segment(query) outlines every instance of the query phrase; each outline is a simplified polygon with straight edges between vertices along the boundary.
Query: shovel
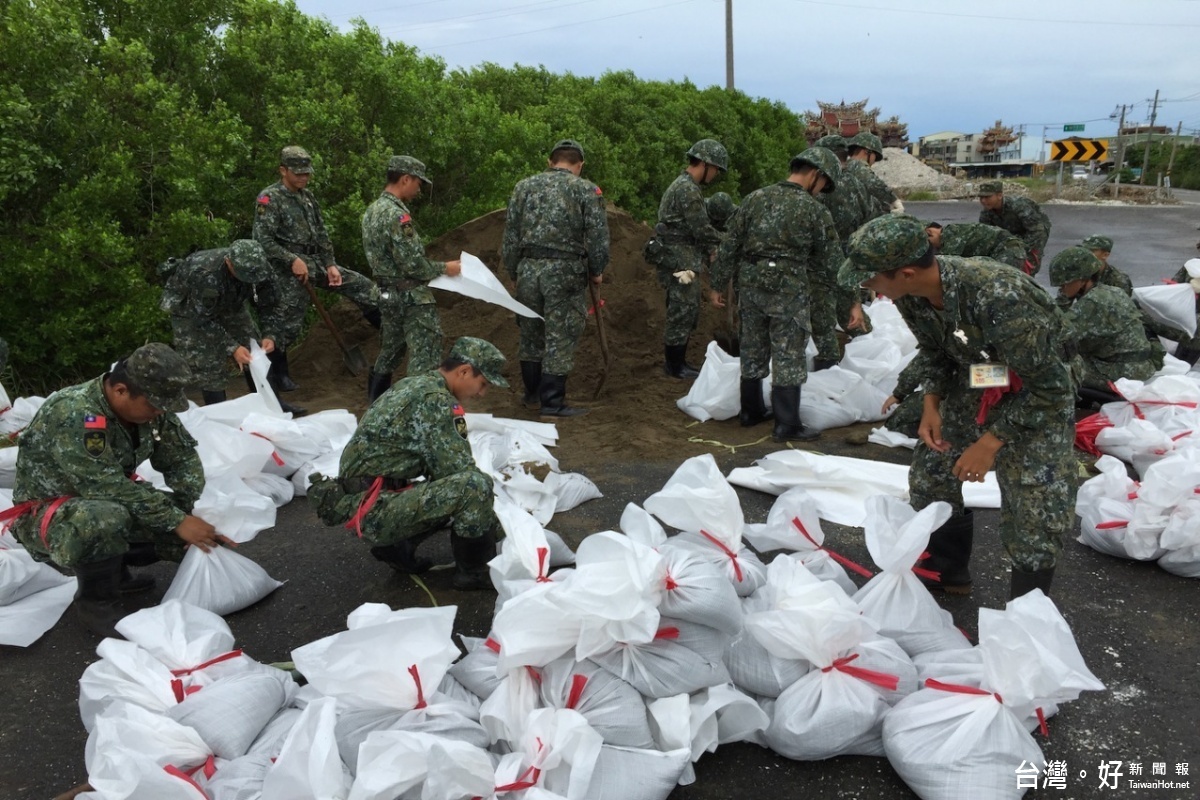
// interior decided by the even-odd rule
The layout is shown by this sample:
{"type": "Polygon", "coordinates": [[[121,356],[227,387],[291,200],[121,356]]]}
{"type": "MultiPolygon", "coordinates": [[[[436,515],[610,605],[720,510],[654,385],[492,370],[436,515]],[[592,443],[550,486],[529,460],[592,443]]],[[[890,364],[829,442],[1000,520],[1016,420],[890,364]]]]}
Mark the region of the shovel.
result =
{"type": "Polygon", "coordinates": [[[589,280],[588,285],[597,324],[597,328],[604,366],[598,383],[593,394],[593,400],[598,398],[610,371],[611,363],[611,355],[609,350],[606,329],[602,317],[601,303],[596,285],[589,280]]]}
{"type": "Polygon", "coordinates": [[[311,283],[305,282],[305,286],[312,301],[328,330],[343,353],[344,364],[353,376],[359,376],[370,367],[358,344],[351,348],[346,345],[340,333],[334,324],[325,307],[311,283]]]}
{"type": "Polygon", "coordinates": [[[727,286],[727,291],[725,295],[727,312],[726,325],[722,327],[718,327],[714,333],[714,339],[722,350],[735,357],[740,355],[740,340],[737,322],[733,280],[731,279],[727,286]]]}

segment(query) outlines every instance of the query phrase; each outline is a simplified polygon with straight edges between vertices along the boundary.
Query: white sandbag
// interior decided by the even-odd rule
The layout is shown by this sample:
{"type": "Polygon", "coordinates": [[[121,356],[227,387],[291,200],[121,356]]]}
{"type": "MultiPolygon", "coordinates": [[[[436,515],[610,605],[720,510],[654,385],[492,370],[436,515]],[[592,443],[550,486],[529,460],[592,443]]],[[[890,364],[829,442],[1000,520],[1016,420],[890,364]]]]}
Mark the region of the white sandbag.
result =
{"type": "Polygon", "coordinates": [[[26,647],[34,642],[55,625],[72,601],[76,590],[76,579],[64,576],[65,582],[30,595],[0,608],[0,645],[26,647]]]}
{"type": "Polygon", "coordinates": [[[208,479],[201,497],[193,508],[193,513],[213,526],[222,534],[239,543],[250,541],[260,532],[275,525],[276,517],[276,505],[271,499],[255,491],[234,473],[228,472],[208,479]]]}
{"type": "Polygon", "coordinates": [[[707,625],[731,635],[740,631],[742,627],[741,607],[736,589],[723,573],[722,567],[713,563],[708,557],[684,548],[664,547],[659,550],[665,566],[663,589],[659,610],[663,616],[707,625]]]}
{"type": "Polygon", "coordinates": [[[275,762],[264,778],[261,800],[327,800],[347,797],[351,782],[350,776],[338,753],[334,735],[337,701],[331,697],[324,697],[308,704],[290,732],[275,762]]]}
{"type": "Polygon", "coordinates": [[[481,702],[481,698],[468,689],[447,672],[443,677],[436,690],[435,697],[443,696],[449,701],[466,705],[473,709],[477,717],[481,702]]]}
{"type": "Polygon", "coordinates": [[[506,467],[501,471],[493,474],[493,488],[496,502],[505,501],[515,505],[530,514],[542,525],[548,524],[555,512],[558,499],[545,483],[527,470],[523,464],[513,467],[506,467]]]}
{"type": "Polygon", "coordinates": [[[846,344],[843,357],[839,364],[840,368],[858,374],[868,383],[885,393],[885,398],[894,389],[899,375],[915,355],[915,351],[903,352],[901,346],[891,338],[888,331],[875,330],[868,334],[855,337],[846,344]]]}
{"type": "Polygon", "coordinates": [[[1139,307],[1154,321],[1183,330],[1190,336],[1195,336],[1197,323],[1196,306],[1196,292],[1190,283],[1164,284],[1133,288],[1133,296],[1139,307]]]}
{"type": "Polygon", "coordinates": [[[644,696],[658,698],[693,692],[730,681],[729,674],[722,662],[709,660],[668,637],[654,639],[650,643],[621,645],[608,652],[594,655],[591,659],[613,674],[633,685],[644,696]]]}
{"type": "Polygon", "coordinates": [[[173,579],[164,596],[164,600],[176,600],[223,615],[249,607],[282,586],[283,582],[275,580],[257,563],[227,547],[216,547],[207,553],[196,547],[189,547],[173,579]]]}
{"type": "Polygon", "coordinates": [[[891,448],[900,448],[915,449],[918,439],[893,431],[885,426],[873,428],[868,436],[869,443],[891,448]]]}
{"type": "Polygon", "coordinates": [[[491,758],[485,750],[467,743],[428,734],[405,731],[381,731],[369,735],[358,750],[356,776],[347,800],[392,800],[403,797],[417,797],[433,800],[492,796],[495,785],[494,774],[491,758]]]}
{"type": "MultiPolygon", "coordinates": [[[[267,353],[262,348],[258,340],[252,340],[250,346],[251,361],[246,367],[249,372],[255,387],[255,394],[259,395],[259,399],[269,414],[281,417],[285,416],[281,405],[268,377],[268,373],[272,366],[267,353]]],[[[286,416],[291,417],[290,411],[286,416]]]]}
{"type": "Polygon", "coordinates": [[[663,617],[656,638],[669,638],[702,657],[705,661],[723,664],[725,652],[733,636],[706,625],[684,620],[663,617]]]}
{"type": "Polygon", "coordinates": [[[702,530],[701,532],[686,532],[670,538],[659,551],[677,550],[696,556],[716,568],[731,585],[738,596],[744,597],[754,593],[766,580],[766,568],[760,558],[750,549],[730,544],[728,540],[702,530]]]}
{"type": "Polygon", "coordinates": [[[601,738],[578,712],[567,709],[540,709],[531,713],[526,732],[512,754],[519,770],[505,771],[506,763],[502,761],[496,772],[497,785],[503,786],[512,781],[522,779],[571,800],[584,800],[594,774],[602,743],[601,738]]]}
{"type": "Polygon", "coordinates": [[[239,426],[242,431],[267,440],[274,447],[270,457],[262,466],[262,470],[288,478],[303,464],[316,458],[332,449],[332,445],[320,428],[302,428],[297,420],[285,419],[269,414],[249,414],[239,426]]]}
{"type": "Polygon", "coordinates": [[[352,437],[357,428],[358,422],[354,414],[345,409],[327,409],[294,420],[297,427],[306,435],[309,440],[317,444],[322,453],[343,449],[352,437]]]}
{"type": "Polygon", "coordinates": [[[259,800],[266,774],[272,766],[272,757],[261,754],[250,754],[223,763],[211,778],[198,781],[210,800],[259,800]]]}
{"type": "Polygon", "coordinates": [[[631,502],[626,504],[619,522],[619,529],[633,540],[647,546],[656,548],[665,542],[667,538],[664,528],[648,511],[631,502]]]}
{"type": "Polygon", "coordinates": [[[228,626],[220,616],[204,609],[174,600],[165,600],[159,605],[140,610],[121,619],[116,625],[117,631],[129,641],[137,644],[149,652],[170,669],[192,671],[220,656],[233,653],[234,638],[228,626]]]}
{"type": "Polygon", "coordinates": [[[213,409],[227,404],[220,403],[191,410],[180,415],[180,420],[197,442],[196,452],[200,458],[206,477],[211,479],[230,473],[239,477],[257,474],[263,470],[265,464],[272,459],[275,449],[271,442],[221,422],[215,421],[205,409],[213,409]]]}
{"type": "Polygon", "coordinates": [[[1200,427],[1200,416],[1196,410],[1200,405],[1200,384],[1185,376],[1167,376],[1146,382],[1121,378],[1114,382],[1116,390],[1124,400],[1105,404],[1100,411],[1117,427],[1125,426],[1135,419],[1145,419],[1170,437],[1200,427]]]}
{"type": "Polygon", "coordinates": [[[550,548],[543,525],[527,510],[509,501],[496,497],[493,501],[493,509],[505,533],[501,542],[499,555],[489,563],[493,581],[501,594],[501,601],[517,593],[505,587],[510,582],[544,581],[549,577],[550,563],[550,548]]]}
{"type": "Polygon", "coordinates": [[[275,474],[265,473],[243,478],[243,482],[253,491],[270,499],[276,508],[280,508],[288,503],[295,497],[296,487],[292,481],[275,474]]]}
{"type": "Polygon", "coordinates": [[[277,669],[273,670],[242,672],[220,679],[185,697],[182,701],[166,710],[166,717],[196,730],[214,755],[226,759],[239,758],[245,754],[266,725],[288,701],[297,686],[288,674],[277,669]]]}
{"type": "Polygon", "coordinates": [[[523,317],[541,319],[541,315],[514,299],[493,272],[477,256],[464,252],[460,252],[461,272],[456,277],[443,274],[428,282],[430,287],[459,294],[508,309],[523,317]]]}
{"type": "Polygon", "coordinates": [[[918,684],[923,686],[925,680],[931,678],[939,682],[965,685],[979,688],[984,681],[983,652],[977,647],[968,649],[933,651],[914,656],[912,660],[917,669],[918,684]]]}
{"type": "Polygon", "coordinates": [[[1150,465],[1176,449],[1172,437],[1147,420],[1133,419],[1120,426],[1106,427],[1097,433],[1095,441],[1096,447],[1106,455],[1134,465],[1139,474],[1150,465]]]}
{"type": "Polygon", "coordinates": [[[144,782],[166,787],[170,797],[184,796],[193,798],[197,795],[179,792],[175,782],[161,780],[162,768],[170,766],[184,771],[204,765],[212,754],[197,732],[166,717],[135,705],[117,701],[97,718],[85,745],[85,761],[90,785],[104,797],[121,797],[139,796],[148,799],[153,798],[144,782]]]}
{"type": "Polygon", "coordinates": [[[158,714],[164,713],[177,702],[172,685],[175,678],[170,669],[148,651],[133,642],[119,639],[107,638],[100,642],[96,651],[100,658],[85,669],[79,681],[79,711],[85,730],[92,732],[96,718],[115,702],[120,701],[136,705],[158,714]]]}
{"type": "Polygon", "coordinates": [[[333,478],[338,477],[340,468],[340,460],[343,448],[339,448],[334,450],[300,466],[290,479],[294,487],[294,494],[297,498],[306,496],[314,474],[318,474],[333,478]]]}
{"type": "Polygon", "coordinates": [[[479,748],[486,748],[490,743],[488,733],[476,718],[474,707],[435,695],[431,703],[419,709],[402,710],[384,707],[372,708],[340,708],[334,732],[340,757],[354,775],[361,745],[375,732],[392,731],[404,731],[457,741],[479,748]]]}
{"type": "MultiPolygon", "coordinates": [[[[790,658],[776,655],[761,643],[751,628],[743,628],[731,641],[722,658],[736,687],[755,696],[775,698],[811,670],[811,663],[801,658],[790,658]]],[[[742,601],[743,613],[748,616],[767,610],[770,606],[770,589],[765,587],[742,601]]]]}
{"type": "Polygon", "coordinates": [[[75,582],[70,576],[63,575],[48,564],[37,562],[24,548],[5,549],[0,547],[0,606],[6,606],[44,590],[75,582]]]}
{"type": "Polygon", "coordinates": [[[686,414],[702,422],[712,419],[725,420],[736,416],[740,410],[740,360],[724,351],[714,340],[708,344],[699,376],[694,380],[687,394],[675,402],[677,407],[686,414]]]}
{"type": "Polygon", "coordinates": [[[506,601],[494,617],[491,637],[500,647],[497,663],[498,674],[505,674],[514,669],[526,666],[543,666],[571,651],[578,641],[582,623],[578,615],[563,608],[560,601],[561,587],[554,583],[534,583],[531,588],[506,601]]]}
{"type": "Polygon", "coordinates": [[[642,749],[653,748],[654,744],[642,697],[633,686],[590,661],[580,662],[568,657],[552,662],[539,670],[541,681],[536,684],[543,706],[549,708],[569,708],[580,713],[602,738],[605,744],[642,749]]]}
{"type": "Polygon", "coordinates": [[[487,733],[490,742],[500,744],[501,749],[517,747],[524,735],[532,713],[543,706],[538,687],[540,668],[528,666],[508,671],[488,698],[481,703],[479,711],[479,721],[487,733]]]}
{"type": "Polygon", "coordinates": [[[810,429],[820,431],[848,425],[855,422],[879,420],[883,418],[882,406],[888,395],[854,372],[835,366],[809,375],[804,385],[800,411],[801,422],[810,429]]]}
{"type": "Polygon", "coordinates": [[[686,459],[676,470],[660,490],[646,499],[642,506],[665,523],[679,530],[696,532],[706,530],[723,541],[732,551],[739,549],[744,517],[736,492],[723,477],[711,453],[686,459]]]}
{"type": "Polygon", "coordinates": [[[0,410],[0,435],[9,437],[27,427],[46,399],[42,397],[20,397],[12,401],[12,406],[4,410],[0,410]]]}
{"type": "Polygon", "coordinates": [[[247,755],[261,755],[273,760],[280,752],[289,734],[299,720],[303,709],[295,707],[288,707],[281,710],[269,721],[249,748],[247,755]]]}
{"type": "Polygon", "coordinates": [[[496,641],[490,638],[478,638],[459,635],[467,654],[450,666],[447,674],[452,676],[460,683],[480,699],[485,699],[491,695],[501,681],[501,677],[497,673],[496,668],[500,646],[496,641]]]}
{"type": "Polygon", "coordinates": [[[666,800],[677,784],[681,775],[690,764],[690,751],[685,748],[664,752],[652,749],[641,749],[605,744],[600,751],[586,796],[587,800],[666,800]]]}
{"type": "Polygon", "coordinates": [[[544,482],[546,486],[557,499],[555,514],[568,511],[587,501],[604,497],[595,483],[580,473],[566,473],[550,472],[544,482]]]}
{"type": "Polygon", "coordinates": [[[12,490],[15,480],[16,463],[19,450],[17,446],[0,448],[0,488],[12,490]]]}
{"type": "Polygon", "coordinates": [[[1166,552],[1158,559],[1158,565],[1172,574],[1189,578],[1200,578],[1200,498],[1194,498],[1177,505],[1172,512],[1168,522],[1162,532],[1159,543],[1166,552]]]}
{"type": "Polygon", "coordinates": [[[696,692],[690,699],[691,756],[693,761],[698,760],[703,753],[716,751],[718,745],[745,741],[758,743],[758,734],[765,729],[770,722],[770,718],[753,699],[732,686],[723,685],[696,692]]]}

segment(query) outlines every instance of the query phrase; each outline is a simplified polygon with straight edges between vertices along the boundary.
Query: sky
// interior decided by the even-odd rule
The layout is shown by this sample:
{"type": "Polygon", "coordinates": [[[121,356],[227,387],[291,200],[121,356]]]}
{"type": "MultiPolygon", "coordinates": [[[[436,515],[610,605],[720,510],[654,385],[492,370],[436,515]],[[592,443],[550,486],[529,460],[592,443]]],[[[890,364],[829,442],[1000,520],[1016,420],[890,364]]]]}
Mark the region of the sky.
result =
{"type": "MultiPolygon", "coordinates": [[[[948,129],[976,134],[999,120],[1026,132],[1028,143],[1074,135],[1098,138],[1115,133],[1121,104],[1126,105],[1126,123],[1148,122],[1156,89],[1160,97],[1156,123],[1200,134],[1200,0],[1010,0],[996,3],[932,0],[733,0],[735,87],[749,95],[779,101],[798,113],[817,110],[817,102],[870,100],[884,119],[894,114],[908,124],[909,140],[948,129]],[[1063,124],[1084,124],[1083,134],[1062,133],[1063,124]]],[[[297,7],[344,30],[358,17],[384,36],[443,59],[451,69],[483,63],[541,65],[552,71],[598,76],[606,72],[628,70],[648,80],[689,80],[700,86],[725,85],[725,0],[418,0],[401,4],[384,0],[295,0],[297,7]]]]}

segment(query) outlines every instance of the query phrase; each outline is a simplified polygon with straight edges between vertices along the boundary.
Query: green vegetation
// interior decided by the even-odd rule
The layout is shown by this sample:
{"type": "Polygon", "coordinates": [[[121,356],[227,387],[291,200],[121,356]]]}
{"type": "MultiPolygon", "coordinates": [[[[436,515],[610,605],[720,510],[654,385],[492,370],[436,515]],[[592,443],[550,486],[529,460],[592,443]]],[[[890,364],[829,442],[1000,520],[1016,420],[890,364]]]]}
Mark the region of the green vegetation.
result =
{"type": "Polygon", "coordinates": [[[317,170],[312,186],[324,209],[340,262],[365,271],[358,219],[382,187],[384,163],[391,154],[403,151],[425,160],[436,186],[417,212],[425,235],[431,237],[505,204],[514,182],[544,166],[549,146],[560,137],[577,138],[587,150],[586,175],[602,186],[609,201],[646,220],[653,217],[661,192],[684,163],[683,153],[696,138],[715,136],[729,147],[733,167],[718,187],[738,197],[785,174],[789,158],[805,146],[798,117],[781,104],[687,83],[649,82],[623,71],[594,78],[554,74],[542,68],[487,65],[459,72],[360,23],[346,34],[277,0],[202,0],[170,4],[155,0],[7,0],[0,17],[0,226],[0,313],[17,394],[44,391],[100,372],[114,357],[170,332],[159,306],[155,266],[166,258],[249,235],[255,194],[276,179],[277,153],[284,144],[301,144],[312,152],[317,170]]]}

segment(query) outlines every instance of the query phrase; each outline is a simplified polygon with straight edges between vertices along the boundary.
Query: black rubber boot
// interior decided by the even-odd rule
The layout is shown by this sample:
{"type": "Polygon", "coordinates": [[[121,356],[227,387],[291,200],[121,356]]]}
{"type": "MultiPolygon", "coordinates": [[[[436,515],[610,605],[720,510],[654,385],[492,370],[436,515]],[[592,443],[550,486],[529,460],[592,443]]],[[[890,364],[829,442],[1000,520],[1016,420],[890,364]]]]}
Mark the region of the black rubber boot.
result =
{"type": "Polygon", "coordinates": [[[434,565],[432,559],[416,556],[416,550],[421,543],[440,529],[436,529],[425,533],[400,540],[392,544],[372,547],[370,551],[371,555],[387,564],[395,571],[402,574],[422,574],[428,572],[434,565]]]}
{"type": "Polygon", "coordinates": [[[814,358],[813,367],[813,372],[815,372],[831,368],[839,364],[841,360],[816,357],[818,358],[814,358]]]}
{"type": "Polygon", "coordinates": [[[679,379],[694,379],[700,375],[699,370],[685,362],[687,344],[682,345],[665,345],[664,350],[665,355],[664,370],[666,375],[679,379]]]}
{"type": "Polygon", "coordinates": [[[136,542],[130,544],[130,548],[122,557],[122,563],[118,591],[122,595],[143,593],[154,588],[156,582],[153,577],[144,575],[134,575],[129,568],[149,566],[161,560],[158,555],[152,542],[136,542]]]}
{"type": "Polygon", "coordinates": [[[75,568],[78,584],[75,600],[76,613],[80,620],[90,632],[102,637],[121,638],[114,626],[124,615],[117,605],[118,592],[124,556],[118,555],[103,560],[78,564],[75,568]]]}
{"type": "Polygon", "coordinates": [[[940,579],[936,581],[922,578],[922,583],[932,591],[942,591],[954,595],[966,595],[970,593],[972,584],[969,566],[973,545],[974,519],[972,509],[966,509],[961,513],[955,513],[940,527],[932,532],[927,548],[929,556],[920,563],[919,567],[939,573],[940,579]]]}
{"type": "Polygon", "coordinates": [[[1053,567],[1032,572],[1027,572],[1017,569],[1014,564],[1011,571],[1011,577],[1010,600],[1015,599],[1036,589],[1041,589],[1043,593],[1049,596],[1055,569],[1053,567]]]}
{"type": "Polygon", "coordinates": [[[372,403],[384,394],[391,386],[393,375],[392,373],[376,373],[373,368],[369,372],[367,384],[367,395],[369,403],[372,403]]]}
{"type": "Polygon", "coordinates": [[[274,350],[266,355],[271,363],[271,368],[268,374],[268,381],[277,393],[294,391],[299,388],[290,377],[287,351],[274,350]]]}
{"type": "Polygon", "coordinates": [[[541,416],[564,417],[578,416],[588,413],[588,409],[572,407],[566,404],[566,376],[543,373],[539,387],[540,411],[541,416]]]}
{"type": "Polygon", "coordinates": [[[768,420],[772,419],[772,413],[766,408],[762,392],[762,379],[750,379],[742,378],[740,384],[740,405],[739,422],[742,427],[751,427],[768,420]]]}
{"type": "Polygon", "coordinates": [[[451,544],[456,564],[456,572],[452,580],[454,588],[460,590],[494,590],[491,580],[487,563],[496,556],[496,542],[494,530],[474,539],[461,537],[451,531],[451,544]]]}
{"type": "Polygon", "coordinates": [[[1183,361],[1194,367],[1198,359],[1200,361],[1200,348],[1194,348],[1180,343],[1175,352],[1174,357],[1183,361]]]}
{"type": "Polygon", "coordinates": [[[525,390],[522,402],[526,407],[536,407],[540,405],[540,395],[539,391],[542,375],[542,363],[537,361],[521,361],[520,365],[522,378],[525,390]]]}
{"type": "Polygon", "coordinates": [[[381,311],[377,308],[368,308],[362,310],[362,316],[371,326],[377,330],[381,329],[381,311]]]}
{"type": "Polygon", "coordinates": [[[807,442],[819,438],[819,432],[808,429],[801,423],[799,412],[801,391],[800,386],[773,386],[771,394],[775,423],[771,439],[776,442],[797,441],[807,442]]]}
{"type": "Polygon", "coordinates": [[[202,390],[204,405],[210,405],[226,401],[227,395],[224,390],[214,391],[202,390]]]}

